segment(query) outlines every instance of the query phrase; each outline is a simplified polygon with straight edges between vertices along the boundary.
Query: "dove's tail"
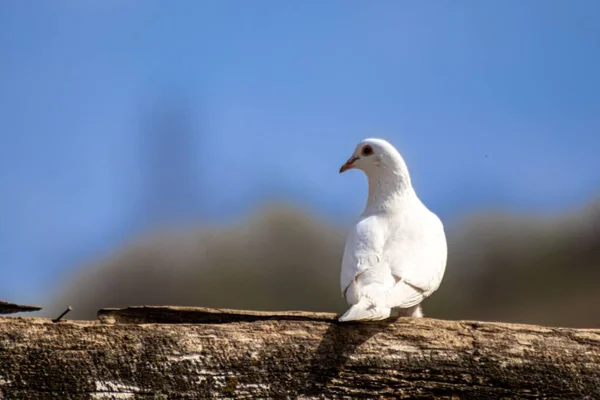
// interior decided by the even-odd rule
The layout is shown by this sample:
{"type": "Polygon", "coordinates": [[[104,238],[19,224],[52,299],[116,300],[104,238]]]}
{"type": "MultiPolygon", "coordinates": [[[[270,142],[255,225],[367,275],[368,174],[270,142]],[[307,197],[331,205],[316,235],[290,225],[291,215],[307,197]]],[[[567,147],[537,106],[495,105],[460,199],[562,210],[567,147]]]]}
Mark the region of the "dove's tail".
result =
{"type": "Polygon", "coordinates": [[[355,321],[372,321],[383,320],[389,318],[391,313],[391,309],[383,307],[375,307],[367,299],[363,299],[357,303],[351,306],[339,319],[340,322],[355,321]]]}

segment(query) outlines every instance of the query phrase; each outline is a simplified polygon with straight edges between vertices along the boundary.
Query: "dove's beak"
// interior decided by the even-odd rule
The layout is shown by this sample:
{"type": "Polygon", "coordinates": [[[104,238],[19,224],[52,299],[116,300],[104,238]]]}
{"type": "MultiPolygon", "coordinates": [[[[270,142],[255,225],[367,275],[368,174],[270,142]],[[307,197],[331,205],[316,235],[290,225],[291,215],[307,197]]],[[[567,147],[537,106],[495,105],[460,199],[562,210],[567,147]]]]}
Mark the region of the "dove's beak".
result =
{"type": "Polygon", "coordinates": [[[343,164],[339,171],[339,173],[342,173],[354,167],[354,162],[358,160],[358,157],[351,157],[343,164]]]}

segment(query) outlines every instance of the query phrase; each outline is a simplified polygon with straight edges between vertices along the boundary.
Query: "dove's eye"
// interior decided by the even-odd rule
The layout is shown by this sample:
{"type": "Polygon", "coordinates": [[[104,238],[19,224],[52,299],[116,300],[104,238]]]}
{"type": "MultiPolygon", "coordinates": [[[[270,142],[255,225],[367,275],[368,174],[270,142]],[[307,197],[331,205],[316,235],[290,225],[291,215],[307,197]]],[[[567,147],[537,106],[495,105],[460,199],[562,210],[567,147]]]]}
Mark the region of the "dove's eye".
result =
{"type": "Polygon", "coordinates": [[[373,150],[371,146],[367,145],[363,147],[361,153],[364,156],[369,156],[373,154],[373,150]]]}

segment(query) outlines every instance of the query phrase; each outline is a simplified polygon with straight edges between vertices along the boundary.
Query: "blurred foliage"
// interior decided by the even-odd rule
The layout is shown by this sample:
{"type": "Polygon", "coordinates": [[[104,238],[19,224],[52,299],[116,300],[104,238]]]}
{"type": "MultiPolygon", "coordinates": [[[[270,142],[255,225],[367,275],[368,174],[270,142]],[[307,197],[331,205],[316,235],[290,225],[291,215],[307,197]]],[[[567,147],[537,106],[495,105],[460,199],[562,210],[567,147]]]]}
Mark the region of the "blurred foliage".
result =
{"type": "MultiPolygon", "coordinates": [[[[68,282],[45,310],[53,316],[70,303],[74,308],[70,318],[94,319],[97,310],[103,307],[122,307],[130,305],[183,305],[265,310],[300,310],[342,312],[346,305],[339,291],[339,271],[346,230],[291,207],[271,204],[248,219],[232,226],[218,226],[189,231],[182,230],[166,231],[140,239],[108,259],[77,271],[75,280],[68,282]]],[[[449,260],[445,278],[439,291],[424,302],[425,315],[438,318],[488,320],[579,327],[600,327],[600,289],[600,201],[587,208],[571,214],[553,218],[495,214],[474,216],[455,229],[449,230],[449,260]]]]}

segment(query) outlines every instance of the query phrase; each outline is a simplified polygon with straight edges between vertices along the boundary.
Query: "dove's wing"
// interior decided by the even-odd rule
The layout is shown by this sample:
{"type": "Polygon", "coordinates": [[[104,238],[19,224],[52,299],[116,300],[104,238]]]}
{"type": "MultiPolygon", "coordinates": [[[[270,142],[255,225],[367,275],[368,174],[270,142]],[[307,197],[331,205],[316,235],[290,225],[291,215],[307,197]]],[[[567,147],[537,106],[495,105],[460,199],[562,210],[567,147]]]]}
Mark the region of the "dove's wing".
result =
{"type": "Polygon", "coordinates": [[[354,281],[357,276],[378,265],[381,261],[384,247],[387,228],[376,216],[370,216],[362,219],[351,229],[347,238],[344,250],[340,280],[342,296],[344,296],[348,288],[354,281]]]}
{"type": "Polygon", "coordinates": [[[442,223],[437,216],[426,209],[422,209],[420,213],[415,213],[416,220],[406,222],[394,230],[389,240],[386,244],[385,253],[389,260],[390,270],[399,283],[390,291],[388,299],[391,307],[408,308],[419,304],[439,287],[445,270],[447,254],[446,241],[442,223]]]}

